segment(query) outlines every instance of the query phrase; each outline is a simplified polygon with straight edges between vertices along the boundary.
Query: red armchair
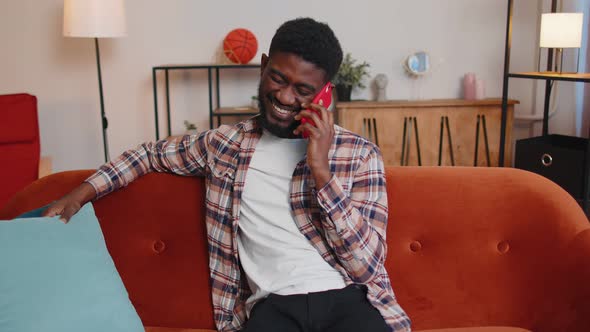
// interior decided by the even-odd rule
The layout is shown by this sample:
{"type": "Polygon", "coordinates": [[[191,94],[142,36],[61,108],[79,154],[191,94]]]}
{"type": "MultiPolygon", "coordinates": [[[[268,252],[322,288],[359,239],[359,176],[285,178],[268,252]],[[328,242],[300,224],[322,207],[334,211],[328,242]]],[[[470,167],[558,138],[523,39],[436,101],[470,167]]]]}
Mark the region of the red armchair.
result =
{"type": "Polygon", "coordinates": [[[34,181],[39,178],[40,147],[39,130],[37,111],[37,97],[27,94],[11,94],[9,95],[0,95],[0,208],[4,205],[12,195],[34,181]]]}

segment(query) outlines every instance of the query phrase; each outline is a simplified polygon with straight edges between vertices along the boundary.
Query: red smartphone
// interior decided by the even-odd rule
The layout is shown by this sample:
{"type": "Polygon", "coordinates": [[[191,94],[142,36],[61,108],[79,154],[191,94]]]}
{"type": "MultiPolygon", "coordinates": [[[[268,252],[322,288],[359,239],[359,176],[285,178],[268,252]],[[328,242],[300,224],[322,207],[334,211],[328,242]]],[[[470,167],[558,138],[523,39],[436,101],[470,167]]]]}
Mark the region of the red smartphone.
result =
{"type": "MultiPolygon", "coordinates": [[[[317,104],[329,109],[332,103],[332,91],[334,86],[331,82],[327,82],[322,88],[312,101],[312,103],[317,104]]],[[[301,124],[310,123],[315,126],[315,124],[312,119],[306,118],[301,118],[301,124]]],[[[309,133],[305,130],[302,135],[304,139],[309,137],[309,133]]],[[[313,109],[309,108],[309,110],[317,114],[321,117],[320,113],[313,109]]]]}

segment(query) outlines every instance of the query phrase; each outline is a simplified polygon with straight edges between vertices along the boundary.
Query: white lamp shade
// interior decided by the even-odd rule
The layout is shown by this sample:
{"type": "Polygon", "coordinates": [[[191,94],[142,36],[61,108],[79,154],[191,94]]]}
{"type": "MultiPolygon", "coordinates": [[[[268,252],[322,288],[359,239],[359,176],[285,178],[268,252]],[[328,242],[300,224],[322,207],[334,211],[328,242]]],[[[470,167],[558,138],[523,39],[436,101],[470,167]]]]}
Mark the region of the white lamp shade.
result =
{"type": "Polygon", "coordinates": [[[63,35],[67,37],[94,37],[99,38],[118,37],[122,37],[126,35],[126,28],[124,0],[64,0],[64,8],[63,35]]]}
{"type": "Polygon", "coordinates": [[[542,15],[541,21],[540,42],[540,47],[547,48],[580,48],[582,39],[583,17],[583,13],[546,13],[542,15]]]}

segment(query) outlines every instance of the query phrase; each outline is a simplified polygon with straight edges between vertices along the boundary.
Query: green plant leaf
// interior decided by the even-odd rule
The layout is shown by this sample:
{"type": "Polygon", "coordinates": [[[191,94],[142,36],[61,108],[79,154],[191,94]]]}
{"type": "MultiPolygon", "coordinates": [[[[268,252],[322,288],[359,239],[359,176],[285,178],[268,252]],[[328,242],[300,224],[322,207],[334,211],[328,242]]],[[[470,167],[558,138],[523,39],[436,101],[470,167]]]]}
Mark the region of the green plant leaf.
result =
{"type": "Polygon", "coordinates": [[[350,53],[346,53],[346,54],[340,67],[332,82],[337,85],[341,85],[350,86],[354,89],[357,88],[365,88],[365,85],[363,83],[363,79],[369,75],[368,69],[370,66],[367,62],[363,61],[362,63],[358,64],[356,59],[354,59],[350,53]]]}

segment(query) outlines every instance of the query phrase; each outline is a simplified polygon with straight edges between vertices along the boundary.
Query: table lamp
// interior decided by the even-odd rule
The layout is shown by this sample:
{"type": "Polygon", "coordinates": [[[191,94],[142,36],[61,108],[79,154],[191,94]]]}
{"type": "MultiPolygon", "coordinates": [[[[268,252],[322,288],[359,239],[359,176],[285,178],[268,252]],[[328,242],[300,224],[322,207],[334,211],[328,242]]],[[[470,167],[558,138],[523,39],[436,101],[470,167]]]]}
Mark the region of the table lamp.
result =
{"type": "Polygon", "coordinates": [[[563,56],[563,48],[578,48],[578,69],[579,67],[579,49],[581,46],[583,22],[583,13],[544,13],[541,18],[540,41],[540,48],[556,48],[560,57],[559,73],[562,74],[563,56]]]}
{"type": "Polygon", "coordinates": [[[99,44],[98,38],[110,38],[126,36],[125,8],[123,0],[64,0],[63,35],[66,37],[73,37],[94,38],[98,75],[101,114],[103,133],[103,139],[105,162],[109,162],[109,156],[107,135],[108,121],[105,114],[101,72],[99,44]]]}

